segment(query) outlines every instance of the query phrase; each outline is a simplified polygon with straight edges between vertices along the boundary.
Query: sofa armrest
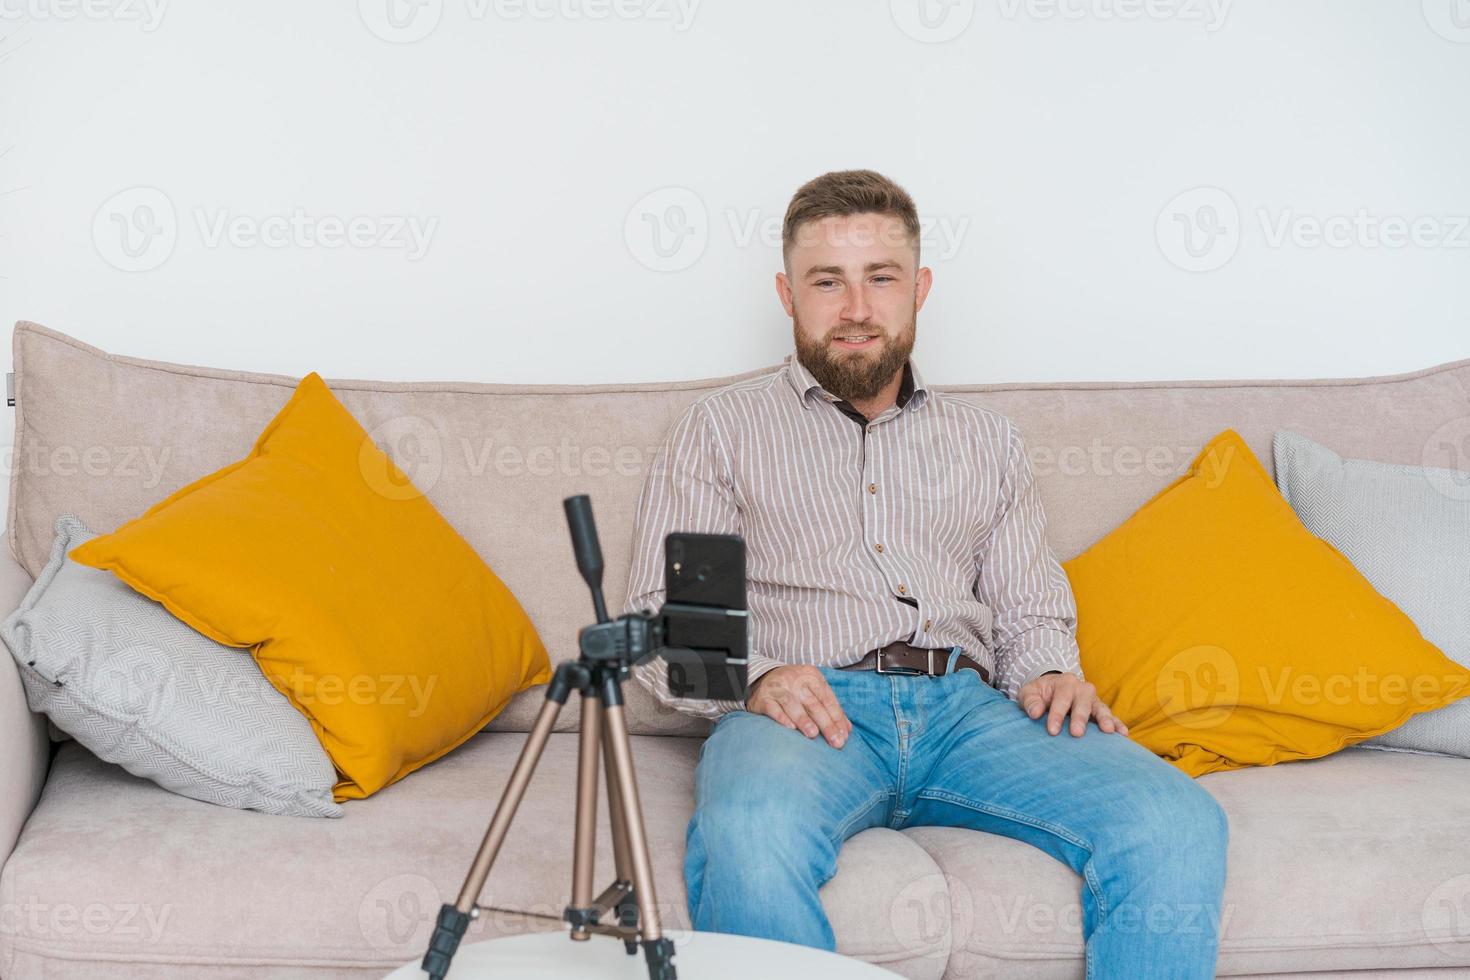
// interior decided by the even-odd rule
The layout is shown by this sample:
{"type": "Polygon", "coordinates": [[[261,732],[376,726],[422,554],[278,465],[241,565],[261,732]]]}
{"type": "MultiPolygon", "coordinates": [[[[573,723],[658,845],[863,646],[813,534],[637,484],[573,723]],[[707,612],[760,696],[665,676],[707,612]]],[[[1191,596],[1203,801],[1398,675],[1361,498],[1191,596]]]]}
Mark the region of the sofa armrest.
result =
{"type": "MultiPolygon", "coordinates": [[[[23,826],[35,805],[49,768],[51,749],[43,717],[30,711],[17,667],[11,655],[0,644],[0,865],[8,859],[23,826]]],[[[5,548],[0,548],[0,620],[17,608],[32,584],[32,579],[5,548]]]]}

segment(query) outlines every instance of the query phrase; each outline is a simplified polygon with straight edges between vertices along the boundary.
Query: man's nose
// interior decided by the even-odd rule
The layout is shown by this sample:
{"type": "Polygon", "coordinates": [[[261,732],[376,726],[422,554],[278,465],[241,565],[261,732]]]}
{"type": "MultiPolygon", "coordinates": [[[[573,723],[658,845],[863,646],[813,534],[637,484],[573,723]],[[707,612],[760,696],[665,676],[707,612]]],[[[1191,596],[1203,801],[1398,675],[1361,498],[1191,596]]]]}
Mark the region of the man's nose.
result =
{"type": "Polygon", "coordinates": [[[864,287],[859,286],[848,291],[846,304],[843,311],[844,319],[853,323],[865,323],[869,317],[870,305],[864,287]]]}

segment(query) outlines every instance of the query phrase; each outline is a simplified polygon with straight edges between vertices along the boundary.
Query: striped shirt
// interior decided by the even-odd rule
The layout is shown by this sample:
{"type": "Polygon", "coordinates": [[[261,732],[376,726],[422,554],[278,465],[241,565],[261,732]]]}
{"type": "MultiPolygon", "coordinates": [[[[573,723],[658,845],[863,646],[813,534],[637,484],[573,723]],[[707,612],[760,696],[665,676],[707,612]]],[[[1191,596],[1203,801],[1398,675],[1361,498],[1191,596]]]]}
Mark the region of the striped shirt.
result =
{"type": "MultiPolygon", "coordinates": [[[[1082,675],[1075,634],[1076,610],[1068,580],[1045,540],[1045,520],[1021,436],[1007,417],[926,388],[910,359],[899,401],[869,421],[823,388],[792,354],[781,369],[701,396],[676,420],[652,465],[637,504],[633,555],[625,612],[659,609],[663,602],[663,541],[671,531],[740,534],[746,543],[750,682],[784,664],[847,665],[898,639],[919,647],[959,647],[989,670],[997,689],[1014,700],[1021,685],[1050,670],[1082,675]]],[[[743,701],[673,697],[667,683],[666,661],[656,655],[635,666],[633,673],[661,702],[689,714],[711,718],[745,707],[743,701]]]]}

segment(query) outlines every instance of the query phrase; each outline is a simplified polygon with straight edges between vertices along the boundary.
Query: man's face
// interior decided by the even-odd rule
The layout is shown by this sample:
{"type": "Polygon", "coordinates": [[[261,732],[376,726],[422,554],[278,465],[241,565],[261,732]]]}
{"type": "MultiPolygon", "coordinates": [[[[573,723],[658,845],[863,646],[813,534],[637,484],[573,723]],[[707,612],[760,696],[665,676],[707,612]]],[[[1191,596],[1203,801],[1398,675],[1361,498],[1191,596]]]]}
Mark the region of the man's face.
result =
{"type": "Polygon", "coordinates": [[[931,285],[931,270],[917,267],[917,247],[899,218],[885,215],[859,214],[811,221],[799,227],[787,256],[786,271],[777,275],[778,295],[792,320],[797,359],[827,391],[850,402],[874,398],[900,371],[911,353],[915,337],[916,318],[931,285]]]}

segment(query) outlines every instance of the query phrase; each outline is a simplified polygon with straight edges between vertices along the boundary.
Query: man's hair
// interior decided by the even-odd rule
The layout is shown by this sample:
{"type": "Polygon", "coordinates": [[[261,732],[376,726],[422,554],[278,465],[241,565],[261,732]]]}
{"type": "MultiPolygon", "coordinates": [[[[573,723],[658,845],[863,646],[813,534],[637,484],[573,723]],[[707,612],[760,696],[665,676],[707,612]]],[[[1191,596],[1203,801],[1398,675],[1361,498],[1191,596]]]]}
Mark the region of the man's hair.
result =
{"type": "Polygon", "coordinates": [[[829,217],[874,214],[896,217],[902,221],[905,235],[911,242],[917,255],[919,249],[920,221],[913,200],[903,188],[888,178],[872,170],[845,170],[829,172],[809,181],[797,190],[786,211],[782,235],[783,260],[787,259],[803,226],[829,217]]]}

